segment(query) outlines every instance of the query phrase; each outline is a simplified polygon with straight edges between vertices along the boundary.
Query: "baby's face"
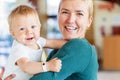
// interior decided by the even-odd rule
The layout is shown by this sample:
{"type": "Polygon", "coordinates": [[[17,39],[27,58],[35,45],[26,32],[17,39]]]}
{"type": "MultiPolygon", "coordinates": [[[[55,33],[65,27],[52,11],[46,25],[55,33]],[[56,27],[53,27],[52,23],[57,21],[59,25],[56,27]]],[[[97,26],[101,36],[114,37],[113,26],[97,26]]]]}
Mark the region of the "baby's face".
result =
{"type": "Polygon", "coordinates": [[[19,42],[27,46],[31,46],[35,45],[36,41],[40,35],[40,30],[41,24],[40,26],[36,17],[32,15],[27,15],[29,16],[17,16],[13,19],[12,24],[11,31],[10,31],[13,37],[19,42]]]}

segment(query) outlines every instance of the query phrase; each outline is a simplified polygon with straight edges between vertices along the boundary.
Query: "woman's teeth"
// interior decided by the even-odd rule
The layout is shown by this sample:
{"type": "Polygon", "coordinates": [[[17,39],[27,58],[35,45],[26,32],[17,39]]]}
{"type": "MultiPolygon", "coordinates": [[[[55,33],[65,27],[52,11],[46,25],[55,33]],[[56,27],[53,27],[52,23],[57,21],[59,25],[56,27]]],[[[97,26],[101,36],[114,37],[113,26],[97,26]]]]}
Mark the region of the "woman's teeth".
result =
{"type": "Polygon", "coordinates": [[[78,27],[71,26],[67,26],[64,28],[71,30],[76,30],[77,28],[78,27]]]}

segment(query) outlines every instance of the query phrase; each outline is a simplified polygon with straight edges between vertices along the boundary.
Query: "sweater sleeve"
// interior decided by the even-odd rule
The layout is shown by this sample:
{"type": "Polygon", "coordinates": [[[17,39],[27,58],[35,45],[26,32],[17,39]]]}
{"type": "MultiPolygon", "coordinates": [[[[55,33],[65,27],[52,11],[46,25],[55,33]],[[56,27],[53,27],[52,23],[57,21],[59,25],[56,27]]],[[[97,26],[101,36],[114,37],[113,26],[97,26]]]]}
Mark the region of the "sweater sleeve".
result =
{"type": "Polygon", "coordinates": [[[72,39],[74,40],[71,40],[65,44],[62,48],[57,51],[56,54],[52,55],[53,56],[52,58],[56,57],[62,60],[62,68],[60,72],[50,72],[40,73],[33,76],[30,80],[63,80],[75,73],[79,72],[82,73],[86,68],[89,63],[91,55],[91,49],[89,45],[86,41],[77,39],[72,39]]]}

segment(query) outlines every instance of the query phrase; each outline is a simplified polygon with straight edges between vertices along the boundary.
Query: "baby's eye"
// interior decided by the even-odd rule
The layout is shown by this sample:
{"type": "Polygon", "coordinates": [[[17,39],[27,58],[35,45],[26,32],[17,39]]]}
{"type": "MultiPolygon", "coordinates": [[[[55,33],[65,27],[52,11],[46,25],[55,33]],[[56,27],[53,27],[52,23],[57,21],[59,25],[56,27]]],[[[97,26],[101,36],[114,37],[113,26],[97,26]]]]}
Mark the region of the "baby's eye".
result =
{"type": "Polygon", "coordinates": [[[31,26],[32,30],[33,29],[37,26],[31,26]]]}
{"type": "Polygon", "coordinates": [[[20,28],[20,30],[24,30],[24,28],[20,28]]]}

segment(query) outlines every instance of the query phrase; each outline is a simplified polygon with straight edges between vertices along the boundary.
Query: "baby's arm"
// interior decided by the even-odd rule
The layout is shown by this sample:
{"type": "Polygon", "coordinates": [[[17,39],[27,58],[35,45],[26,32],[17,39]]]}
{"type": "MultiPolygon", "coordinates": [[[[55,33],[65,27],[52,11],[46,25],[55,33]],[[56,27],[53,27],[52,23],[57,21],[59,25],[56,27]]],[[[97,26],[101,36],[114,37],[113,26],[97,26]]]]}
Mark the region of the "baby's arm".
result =
{"type": "MultiPolygon", "coordinates": [[[[15,65],[18,65],[22,71],[23,71],[29,74],[35,74],[39,73],[44,72],[43,67],[41,66],[43,66],[42,62],[34,62],[30,61],[26,58],[22,58],[20,59],[16,62],[17,64],[15,65]]],[[[48,71],[59,72],[61,68],[62,64],[61,66],[61,60],[60,60],[56,58],[53,59],[47,62],[45,62],[47,70],[48,71]]]]}
{"type": "Polygon", "coordinates": [[[47,48],[58,49],[62,47],[67,41],[68,40],[60,39],[46,39],[46,45],[43,47],[47,48]]]}

